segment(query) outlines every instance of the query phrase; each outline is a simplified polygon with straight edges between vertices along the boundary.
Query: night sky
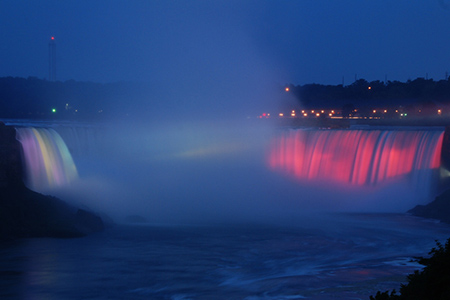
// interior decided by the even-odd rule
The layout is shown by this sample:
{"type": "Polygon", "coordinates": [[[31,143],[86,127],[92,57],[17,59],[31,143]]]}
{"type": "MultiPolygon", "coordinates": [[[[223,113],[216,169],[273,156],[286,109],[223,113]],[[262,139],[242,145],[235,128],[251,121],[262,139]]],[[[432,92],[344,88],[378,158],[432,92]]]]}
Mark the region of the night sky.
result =
{"type": "Polygon", "coordinates": [[[148,82],[168,88],[176,82],[179,86],[197,86],[234,87],[244,82],[250,86],[261,84],[304,84],[311,83],[334,84],[351,84],[356,77],[368,80],[405,80],[428,76],[436,80],[443,79],[450,68],[450,0],[349,0],[233,1],[118,1],[114,0],[42,1],[5,0],[0,2],[1,41],[0,46],[0,76],[48,78],[48,44],[51,37],[55,36],[57,59],[57,79],[101,82],[134,81],[148,82]]]}

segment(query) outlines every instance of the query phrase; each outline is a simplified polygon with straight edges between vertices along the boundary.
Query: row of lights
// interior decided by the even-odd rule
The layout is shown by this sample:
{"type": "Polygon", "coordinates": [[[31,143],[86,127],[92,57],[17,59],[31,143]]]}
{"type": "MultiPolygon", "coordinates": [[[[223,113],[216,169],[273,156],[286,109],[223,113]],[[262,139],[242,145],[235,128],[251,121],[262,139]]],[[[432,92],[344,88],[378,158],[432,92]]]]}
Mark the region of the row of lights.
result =
{"type": "MultiPolygon", "coordinates": [[[[316,115],[314,116],[318,117],[326,113],[325,110],[312,110],[310,111],[311,115],[316,115]]],[[[270,117],[270,113],[264,113],[260,115],[259,118],[268,118],[270,117]]],[[[302,109],[301,114],[303,117],[307,117],[309,113],[309,111],[303,110],[302,109]]],[[[297,112],[294,110],[292,110],[290,114],[291,117],[295,117],[297,116],[297,112]]],[[[330,112],[329,110],[328,116],[332,117],[335,113],[336,114],[335,110],[331,110],[330,112]]],[[[279,113],[278,115],[279,117],[283,117],[286,115],[283,113],[279,113]]]]}
{"type": "MultiPolygon", "coordinates": [[[[437,112],[438,116],[442,114],[442,110],[438,108],[437,112]]],[[[295,117],[295,112],[293,109],[290,116],[295,117]]],[[[285,91],[289,93],[290,89],[289,87],[285,87],[285,91]]],[[[306,111],[302,111],[303,116],[307,116],[307,113],[304,112],[306,111]]],[[[333,109],[329,115],[331,117],[334,113],[333,109]]],[[[401,113],[401,116],[407,116],[407,113],[401,113]]],[[[370,86],[368,86],[367,90],[371,90],[373,88],[370,86]]],[[[283,112],[278,115],[281,117],[283,117],[284,116],[283,112]]],[[[387,109],[383,110],[383,113],[387,113],[387,109]]],[[[373,112],[374,114],[378,111],[374,109],[373,112]]],[[[320,116],[320,114],[316,112],[316,116],[320,116]]],[[[314,110],[312,110],[311,113],[314,113],[314,110]]],[[[323,109],[322,111],[321,110],[322,114],[324,113],[323,109]]],[[[398,113],[398,110],[395,110],[396,113],[398,113]]],[[[357,110],[355,109],[354,111],[356,112],[357,110]]],[[[420,114],[421,110],[419,110],[419,112],[420,114]]]]}
{"type": "MultiPolygon", "coordinates": [[[[325,110],[315,111],[316,110],[311,110],[311,114],[317,116],[315,117],[319,117],[322,113],[322,115],[325,114],[325,110]]],[[[302,110],[301,113],[302,116],[306,117],[308,116],[308,112],[306,110],[302,110]]],[[[292,110],[291,113],[291,117],[296,117],[296,113],[295,110],[292,110]]],[[[334,115],[335,113],[334,109],[333,111],[332,109],[328,114],[330,117],[334,115]]],[[[284,115],[281,113],[278,115],[281,117],[284,115]]]]}
{"type": "MultiPolygon", "coordinates": [[[[333,117],[336,113],[336,111],[334,110],[330,110],[329,112],[325,112],[325,110],[311,110],[310,113],[312,115],[318,117],[327,113],[329,117],[333,117]]],[[[310,111],[302,110],[300,116],[307,117],[308,117],[310,111]]],[[[377,112],[386,113],[389,111],[386,109],[382,110],[378,110],[374,109],[371,113],[376,114],[377,112]]],[[[270,117],[270,113],[264,113],[258,118],[268,118],[270,117]]],[[[290,114],[290,117],[297,117],[297,112],[293,109],[290,114]]],[[[436,114],[441,115],[442,114],[442,110],[438,109],[436,114]]],[[[407,113],[400,113],[401,118],[402,117],[407,116],[407,113]]],[[[283,117],[286,115],[283,113],[279,113],[278,115],[279,117],[283,117]]],[[[399,110],[395,110],[395,113],[399,113],[399,110]]],[[[353,112],[357,112],[356,108],[353,112]]],[[[418,111],[421,112],[421,110],[418,111]]]]}
{"type": "MultiPolygon", "coordinates": [[[[442,113],[442,109],[438,109],[437,112],[438,115],[441,115],[442,113]]],[[[379,110],[382,111],[383,113],[387,113],[389,111],[385,109],[386,110],[379,110]]],[[[374,114],[377,113],[377,110],[374,109],[373,112],[374,114]]],[[[397,110],[395,110],[395,113],[399,113],[399,111],[397,110]]],[[[420,113],[423,111],[419,109],[418,112],[420,113]]],[[[405,114],[406,116],[406,113],[405,114]]]]}

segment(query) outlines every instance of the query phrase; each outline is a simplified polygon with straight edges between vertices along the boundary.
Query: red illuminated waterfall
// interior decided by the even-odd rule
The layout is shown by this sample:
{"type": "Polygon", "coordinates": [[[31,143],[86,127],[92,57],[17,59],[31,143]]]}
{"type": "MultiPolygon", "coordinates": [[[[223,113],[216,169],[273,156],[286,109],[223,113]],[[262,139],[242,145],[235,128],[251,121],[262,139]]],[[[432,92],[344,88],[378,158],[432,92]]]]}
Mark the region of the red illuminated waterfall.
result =
{"type": "Polygon", "coordinates": [[[427,170],[439,168],[442,143],[444,131],[436,130],[306,130],[300,129],[283,132],[273,143],[269,159],[269,163],[272,168],[284,171],[302,180],[318,180],[352,184],[357,185],[374,184],[382,182],[394,177],[405,175],[417,170],[427,170]]]}

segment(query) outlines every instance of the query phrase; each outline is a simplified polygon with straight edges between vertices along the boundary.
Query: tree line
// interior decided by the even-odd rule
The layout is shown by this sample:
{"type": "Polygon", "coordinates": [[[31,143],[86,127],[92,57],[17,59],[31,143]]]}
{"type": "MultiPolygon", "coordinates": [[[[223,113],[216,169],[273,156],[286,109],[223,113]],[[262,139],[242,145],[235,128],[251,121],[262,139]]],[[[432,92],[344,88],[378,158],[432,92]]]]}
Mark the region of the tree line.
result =
{"type": "Polygon", "coordinates": [[[425,267],[421,271],[417,270],[413,273],[407,276],[407,284],[403,284],[400,286],[399,295],[395,290],[382,292],[378,291],[375,296],[370,296],[370,300],[400,300],[404,299],[411,300],[443,300],[450,299],[450,239],[448,239],[444,245],[436,241],[436,245],[429,253],[429,257],[420,257],[415,260],[425,267]]]}
{"type": "Polygon", "coordinates": [[[132,104],[138,102],[139,94],[144,92],[144,85],[136,83],[127,82],[107,83],[80,82],[75,80],[61,81],[50,81],[33,77],[24,78],[14,77],[2,77],[0,80],[0,118],[50,119],[88,119],[99,118],[103,115],[125,114],[129,111],[135,108],[132,104]]]}
{"type": "Polygon", "coordinates": [[[350,104],[356,107],[361,108],[379,106],[389,107],[396,106],[423,106],[432,105],[437,106],[450,104],[450,80],[443,80],[435,81],[431,79],[418,78],[407,82],[393,81],[382,82],[378,80],[369,82],[364,79],[360,79],[347,86],[341,85],[330,85],[314,84],[296,85],[288,84],[289,92],[295,96],[305,108],[335,108],[350,104]]]}
{"type": "MultiPolygon", "coordinates": [[[[73,80],[63,81],[50,81],[33,77],[24,78],[14,77],[1,77],[0,82],[0,118],[53,119],[91,119],[106,116],[125,115],[141,111],[143,107],[152,107],[151,90],[151,85],[140,83],[127,82],[105,83],[83,82],[73,80]]],[[[437,107],[450,106],[450,80],[435,81],[431,79],[418,78],[407,82],[391,81],[373,81],[369,82],[364,79],[360,79],[349,85],[332,85],[312,84],[298,85],[288,84],[289,91],[299,102],[301,106],[307,108],[336,109],[369,108],[403,106],[403,110],[413,110],[417,108],[433,110],[437,107]]]]}

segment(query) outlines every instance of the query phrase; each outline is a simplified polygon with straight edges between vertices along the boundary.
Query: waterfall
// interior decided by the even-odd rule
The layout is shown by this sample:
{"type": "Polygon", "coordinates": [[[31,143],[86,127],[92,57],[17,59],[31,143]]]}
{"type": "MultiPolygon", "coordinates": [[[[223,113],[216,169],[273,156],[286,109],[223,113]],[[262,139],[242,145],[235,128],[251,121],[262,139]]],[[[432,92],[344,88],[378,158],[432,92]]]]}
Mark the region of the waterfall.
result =
{"type": "Polygon", "coordinates": [[[271,168],[285,172],[301,180],[328,182],[355,185],[376,185],[403,176],[409,176],[412,183],[419,183],[430,178],[430,172],[439,168],[444,130],[407,130],[394,128],[389,130],[322,130],[304,129],[290,130],[283,132],[273,142],[269,157],[269,164],[271,168]]]}
{"type": "Polygon", "coordinates": [[[53,188],[61,187],[69,184],[78,178],[78,172],[70,152],[62,138],[54,129],[48,128],[16,128],[16,137],[22,145],[23,160],[25,171],[25,182],[28,187],[36,191],[41,192],[47,191],[53,188]]]}
{"type": "Polygon", "coordinates": [[[72,124],[63,126],[61,125],[53,127],[61,137],[64,141],[73,157],[78,158],[83,156],[88,157],[98,154],[101,150],[101,143],[100,143],[102,135],[102,129],[100,126],[96,126],[80,124],[73,125],[72,124]]]}
{"type": "MultiPolygon", "coordinates": [[[[160,128],[150,131],[147,127],[123,129],[62,124],[50,124],[44,127],[27,126],[16,125],[17,137],[23,147],[23,163],[26,175],[25,182],[30,189],[75,200],[82,199],[90,204],[95,203],[112,212],[119,207],[121,211],[141,211],[151,204],[152,210],[148,209],[148,214],[177,216],[181,218],[183,214],[177,215],[177,211],[189,210],[193,214],[204,212],[211,199],[216,199],[217,210],[235,216],[240,207],[252,208],[257,207],[273,211],[292,204],[295,209],[312,209],[324,207],[331,210],[369,210],[404,211],[414,205],[429,201],[438,178],[444,130],[440,128],[416,128],[404,129],[396,127],[369,129],[331,130],[310,129],[282,130],[267,149],[265,136],[260,136],[264,143],[255,143],[247,150],[225,156],[186,158],[159,155],[163,153],[177,153],[185,149],[195,148],[203,149],[211,141],[209,132],[199,131],[200,137],[207,136],[194,144],[192,134],[177,128],[160,128]],[[267,163],[274,172],[269,171],[260,154],[268,149],[267,163]],[[288,180],[276,173],[288,174],[288,180]],[[174,212],[173,207],[184,207],[174,212]]],[[[235,141],[230,137],[221,146],[235,141]]],[[[245,143],[252,143],[246,136],[245,143]]]]}

